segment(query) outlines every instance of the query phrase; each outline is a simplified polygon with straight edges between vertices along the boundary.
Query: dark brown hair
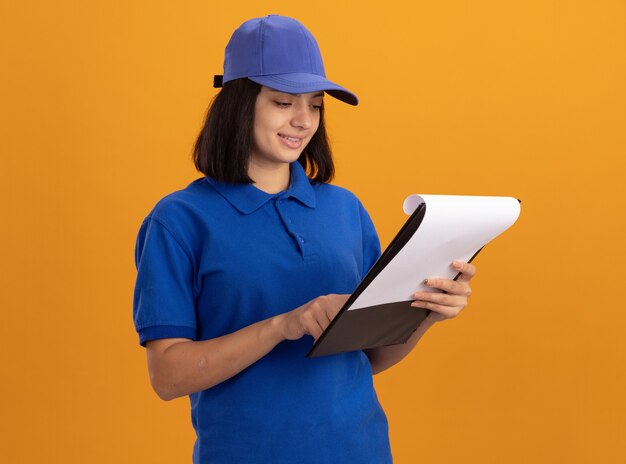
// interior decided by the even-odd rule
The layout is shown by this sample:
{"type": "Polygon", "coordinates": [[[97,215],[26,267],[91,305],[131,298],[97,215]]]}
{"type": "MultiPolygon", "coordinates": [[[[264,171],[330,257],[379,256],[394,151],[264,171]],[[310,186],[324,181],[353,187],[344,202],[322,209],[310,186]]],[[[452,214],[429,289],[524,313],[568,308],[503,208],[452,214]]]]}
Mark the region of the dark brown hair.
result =
{"type": "MultiPolygon", "coordinates": [[[[196,141],[193,153],[194,164],[200,172],[219,181],[233,183],[253,183],[247,174],[249,158],[253,144],[253,125],[256,99],[261,89],[260,85],[246,78],[228,81],[210,103],[204,125],[196,141]]],[[[321,105],[319,127],[303,151],[298,160],[305,170],[309,178],[319,182],[330,182],[334,174],[334,166],[324,122],[324,109],[321,105]]]]}

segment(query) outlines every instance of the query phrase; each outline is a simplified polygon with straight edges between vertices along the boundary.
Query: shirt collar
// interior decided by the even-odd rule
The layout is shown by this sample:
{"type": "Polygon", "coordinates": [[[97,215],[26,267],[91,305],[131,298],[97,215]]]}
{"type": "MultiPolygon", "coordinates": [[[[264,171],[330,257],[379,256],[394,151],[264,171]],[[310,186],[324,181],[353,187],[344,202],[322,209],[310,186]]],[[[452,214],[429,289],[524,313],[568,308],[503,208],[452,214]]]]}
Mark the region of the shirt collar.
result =
{"type": "Polygon", "coordinates": [[[316,203],[315,198],[315,193],[310,181],[300,163],[296,161],[290,164],[290,184],[287,190],[274,194],[267,193],[259,189],[252,184],[234,183],[227,183],[221,182],[209,177],[205,177],[211,185],[230,203],[243,214],[250,214],[258,209],[273,197],[294,197],[309,208],[315,208],[316,203]]]}

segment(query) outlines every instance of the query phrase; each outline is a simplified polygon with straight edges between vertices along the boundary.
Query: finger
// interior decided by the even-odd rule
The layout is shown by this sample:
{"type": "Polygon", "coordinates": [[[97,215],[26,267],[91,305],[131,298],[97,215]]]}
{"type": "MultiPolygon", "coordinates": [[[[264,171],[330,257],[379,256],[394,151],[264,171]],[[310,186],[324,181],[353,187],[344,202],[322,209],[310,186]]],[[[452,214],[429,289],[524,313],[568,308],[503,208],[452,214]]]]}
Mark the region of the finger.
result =
{"type": "Polygon", "coordinates": [[[337,295],[333,295],[336,302],[340,309],[345,304],[351,295],[349,294],[335,294],[337,295]]]}
{"type": "Polygon", "coordinates": [[[436,278],[428,278],[423,282],[426,287],[439,289],[450,294],[467,296],[471,296],[471,289],[469,286],[468,282],[463,282],[455,281],[450,279],[436,278]]]}
{"type": "Polygon", "coordinates": [[[307,311],[303,316],[303,327],[307,333],[311,335],[316,341],[323,331],[313,314],[307,311]]]}
{"type": "Polygon", "coordinates": [[[326,324],[327,327],[329,325],[336,316],[341,308],[327,308],[325,312],[324,313],[325,318],[327,319],[326,324]]]}
{"type": "Polygon", "coordinates": [[[437,304],[433,302],[420,300],[417,300],[410,304],[414,307],[430,310],[439,314],[443,316],[448,319],[455,317],[458,315],[462,308],[458,307],[450,307],[437,304]]]}
{"type": "Polygon", "coordinates": [[[330,322],[330,321],[326,313],[322,311],[322,312],[317,313],[314,315],[314,319],[316,326],[316,328],[320,331],[320,335],[328,326],[330,322]]]}
{"type": "Polygon", "coordinates": [[[453,261],[452,266],[454,269],[461,273],[457,280],[461,282],[468,282],[475,276],[476,272],[476,268],[473,264],[465,262],[459,261],[453,261]]]}
{"type": "Polygon", "coordinates": [[[316,340],[320,337],[323,332],[319,325],[315,323],[313,324],[307,328],[307,332],[316,340]]]}
{"type": "Polygon", "coordinates": [[[427,301],[435,303],[444,306],[454,307],[461,306],[463,307],[467,305],[467,297],[463,295],[448,294],[444,293],[424,292],[417,292],[413,295],[416,300],[427,301]]]}
{"type": "Polygon", "coordinates": [[[327,295],[327,299],[328,298],[322,306],[322,309],[325,315],[328,320],[325,326],[327,327],[330,322],[334,319],[343,307],[350,296],[349,294],[341,294],[339,295],[333,294],[331,295],[327,295]]]}

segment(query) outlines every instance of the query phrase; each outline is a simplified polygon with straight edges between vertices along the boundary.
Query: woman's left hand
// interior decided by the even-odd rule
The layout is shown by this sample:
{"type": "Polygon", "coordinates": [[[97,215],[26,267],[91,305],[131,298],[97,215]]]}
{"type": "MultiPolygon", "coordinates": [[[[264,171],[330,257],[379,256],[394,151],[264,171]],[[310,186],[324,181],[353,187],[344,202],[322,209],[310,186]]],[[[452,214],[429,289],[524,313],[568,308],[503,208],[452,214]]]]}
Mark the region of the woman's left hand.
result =
{"type": "Polygon", "coordinates": [[[432,277],[425,280],[423,284],[428,287],[442,290],[445,293],[435,292],[417,292],[413,295],[415,299],[411,306],[427,309],[431,311],[424,322],[427,323],[432,323],[441,321],[455,317],[467,306],[469,297],[472,293],[469,283],[476,273],[476,267],[469,263],[454,261],[451,267],[462,274],[455,280],[432,277]]]}

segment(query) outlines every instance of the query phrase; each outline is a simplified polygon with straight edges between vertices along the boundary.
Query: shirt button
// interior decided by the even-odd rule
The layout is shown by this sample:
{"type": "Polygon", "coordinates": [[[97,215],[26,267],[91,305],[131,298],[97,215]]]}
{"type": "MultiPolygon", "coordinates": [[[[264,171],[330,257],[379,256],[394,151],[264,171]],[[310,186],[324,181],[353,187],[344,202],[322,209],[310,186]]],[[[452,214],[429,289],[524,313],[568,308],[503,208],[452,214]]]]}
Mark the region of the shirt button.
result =
{"type": "Polygon", "coordinates": [[[305,240],[301,237],[300,236],[300,241],[301,243],[305,243],[305,240]]]}

